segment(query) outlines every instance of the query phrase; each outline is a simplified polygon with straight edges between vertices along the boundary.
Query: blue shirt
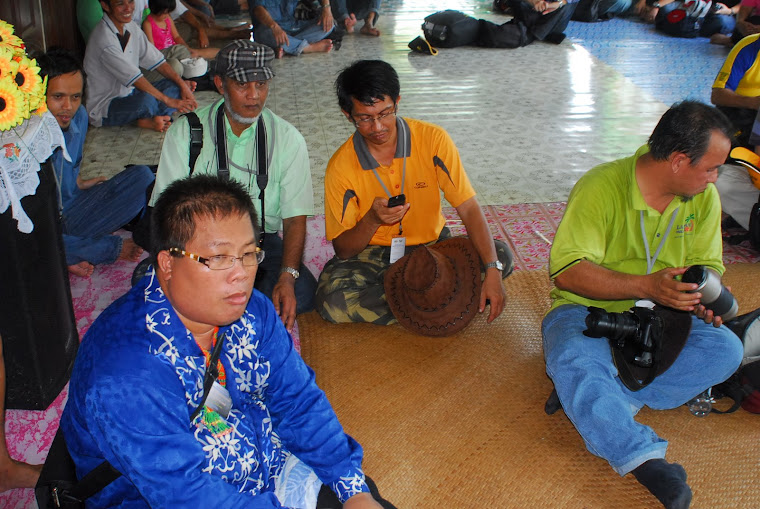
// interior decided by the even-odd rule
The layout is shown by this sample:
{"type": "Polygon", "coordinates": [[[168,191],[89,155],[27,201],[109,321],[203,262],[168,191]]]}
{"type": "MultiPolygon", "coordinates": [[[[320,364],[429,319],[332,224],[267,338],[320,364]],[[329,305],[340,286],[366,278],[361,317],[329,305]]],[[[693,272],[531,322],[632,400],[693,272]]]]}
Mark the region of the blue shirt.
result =
{"type": "Polygon", "coordinates": [[[226,334],[221,355],[233,409],[227,418],[212,425],[203,411],[192,423],[190,417],[202,398],[205,360],[201,350],[166,299],[152,269],[131,291],[108,307],[94,323],[82,341],[71,378],[69,398],[60,423],[80,478],[106,459],[124,475],[88,500],[88,508],[111,507],[171,507],[268,508],[281,506],[274,493],[276,476],[291,453],[306,464],[344,501],[354,494],[368,490],[361,468],[362,447],[344,432],[325,395],[315,384],[313,371],[301,360],[271,302],[255,290],[241,319],[219,330],[219,338],[226,334]]]}
{"type": "Polygon", "coordinates": [[[84,141],[88,128],[88,116],[85,107],[80,105],[72,119],[69,128],[63,131],[67,151],[71,158],[70,162],[65,160],[62,149],[56,150],[52,157],[55,172],[60,186],[62,206],[65,213],[69,206],[81,192],[77,184],[77,179],[79,175],[83,154],[84,141]]]}

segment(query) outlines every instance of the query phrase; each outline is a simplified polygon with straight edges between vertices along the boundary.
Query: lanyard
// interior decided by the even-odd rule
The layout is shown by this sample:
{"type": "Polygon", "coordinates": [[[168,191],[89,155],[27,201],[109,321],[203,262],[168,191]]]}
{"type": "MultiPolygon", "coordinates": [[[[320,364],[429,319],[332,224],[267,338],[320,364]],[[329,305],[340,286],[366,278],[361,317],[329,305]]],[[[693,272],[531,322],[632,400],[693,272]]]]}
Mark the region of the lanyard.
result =
{"type": "MultiPolygon", "coordinates": [[[[403,156],[402,171],[402,180],[399,194],[404,194],[406,167],[406,136],[407,136],[405,123],[402,121],[398,123],[401,125],[402,139],[402,152],[403,156]]],[[[380,177],[375,167],[372,170],[377,180],[382,187],[388,198],[392,197],[390,192],[380,177]]],[[[403,232],[401,222],[399,221],[399,234],[403,232]]]]}
{"type": "Polygon", "coordinates": [[[644,225],[644,210],[640,211],[640,222],[641,230],[646,252],[647,264],[647,274],[650,274],[663,247],[665,241],[669,235],[679,208],[680,207],[676,207],[671,216],[670,221],[662,239],[661,240],[653,256],[650,256],[650,248],[644,225]]]}

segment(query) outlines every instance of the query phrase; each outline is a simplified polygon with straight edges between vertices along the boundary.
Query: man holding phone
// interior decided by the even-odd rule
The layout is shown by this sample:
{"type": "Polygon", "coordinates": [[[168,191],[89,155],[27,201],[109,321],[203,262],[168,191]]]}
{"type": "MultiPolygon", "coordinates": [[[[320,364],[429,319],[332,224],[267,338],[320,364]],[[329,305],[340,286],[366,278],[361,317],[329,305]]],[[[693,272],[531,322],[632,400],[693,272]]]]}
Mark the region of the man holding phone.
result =
{"type": "Polygon", "coordinates": [[[390,64],[377,60],[362,60],[341,71],[336,81],[338,101],[345,118],[356,126],[356,131],[334,154],[328,164],[325,177],[326,238],[332,241],[336,254],[326,265],[319,279],[315,307],[323,318],[334,323],[350,322],[393,323],[395,319],[387,304],[383,282],[385,273],[389,266],[417,246],[434,243],[451,236],[441,210],[440,192],[456,208],[481,259],[484,275],[478,310],[483,313],[488,300],[490,304],[489,323],[504,310],[505,290],[501,280],[512,272],[512,255],[506,244],[493,239],[453,141],[442,128],[422,121],[396,117],[401,94],[398,75],[390,64]]]}

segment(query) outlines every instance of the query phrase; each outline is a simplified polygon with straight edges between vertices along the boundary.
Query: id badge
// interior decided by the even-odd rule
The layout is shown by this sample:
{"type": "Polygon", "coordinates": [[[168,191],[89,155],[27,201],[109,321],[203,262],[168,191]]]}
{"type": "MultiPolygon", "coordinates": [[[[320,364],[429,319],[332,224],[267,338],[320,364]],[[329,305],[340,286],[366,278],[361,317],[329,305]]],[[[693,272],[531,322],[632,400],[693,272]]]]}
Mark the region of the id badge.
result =
{"type": "Polygon", "coordinates": [[[392,239],[390,255],[390,263],[392,264],[399,259],[404,256],[405,252],[405,237],[399,236],[392,239]]]}
{"type": "Polygon", "coordinates": [[[215,380],[213,385],[206,400],[205,404],[208,408],[217,412],[222,417],[226,419],[231,411],[232,403],[229,393],[226,388],[219,384],[215,380]]]}

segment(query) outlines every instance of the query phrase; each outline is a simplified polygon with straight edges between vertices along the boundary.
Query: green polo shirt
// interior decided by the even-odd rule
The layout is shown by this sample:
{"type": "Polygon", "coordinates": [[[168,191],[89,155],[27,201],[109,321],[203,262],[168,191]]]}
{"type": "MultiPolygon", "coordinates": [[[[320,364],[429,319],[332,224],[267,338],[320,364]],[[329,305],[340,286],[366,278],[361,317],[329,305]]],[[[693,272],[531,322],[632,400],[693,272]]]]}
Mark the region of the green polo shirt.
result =
{"type": "MultiPolygon", "coordinates": [[[[650,256],[654,256],[661,242],[664,242],[651,272],[670,267],[684,267],[697,264],[709,266],[722,274],[725,269],[722,262],[721,207],[718,192],[712,183],[705,191],[686,203],[676,196],[662,214],[646,205],[635,178],[636,161],[650,149],[645,145],[638,150],[634,156],[600,165],[587,172],[575,185],[569,197],[566,211],[557,231],[550,255],[550,272],[552,278],[580,261],[585,260],[617,272],[644,275],[647,271],[647,254],[641,227],[641,215],[649,244],[650,256]],[[665,236],[672,217],[673,222],[670,232],[665,236]]],[[[585,298],[573,293],[554,288],[550,294],[553,300],[552,309],[564,304],[576,304],[601,307],[609,311],[619,312],[627,310],[634,305],[634,300],[600,301],[585,298]]]]}
{"type": "MultiPolygon", "coordinates": [[[[265,212],[266,232],[281,231],[283,218],[313,215],[313,193],[309,159],[305,140],[295,127],[273,113],[265,107],[262,112],[266,128],[269,165],[268,172],[269,178],[265,193],[265,212]]],[[[154,189],[150,203],[153,207],[159,195],[172,181],[189,176],[189,152],[190,130],[186,118],[176,119],[167,131],[163,144],[154,189]]],[[[224,114],[228,159],[239,166],[252,169],[253,174],[230,165],[230,177],[240,182],[248,191],[260,219],[261,203],[255,174],[257,166],[255,157],[256,123],[245,129],[238,138],[232,131],[224,114]]],[[[215,114],[222,100],[196,111],[203,128],[203,147],[195,164],[194,174],[216,174],[218,169],[215,134],[215,114]]]]}

